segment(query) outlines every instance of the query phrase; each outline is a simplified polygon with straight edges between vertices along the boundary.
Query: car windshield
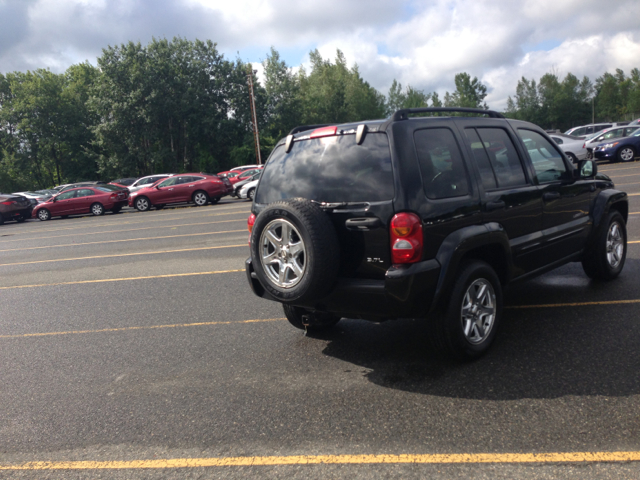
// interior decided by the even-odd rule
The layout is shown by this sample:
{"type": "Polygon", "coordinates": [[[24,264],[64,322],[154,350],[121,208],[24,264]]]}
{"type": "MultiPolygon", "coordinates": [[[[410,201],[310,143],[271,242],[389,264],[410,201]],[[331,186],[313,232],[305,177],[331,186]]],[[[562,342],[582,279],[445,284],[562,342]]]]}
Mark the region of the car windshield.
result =
{"type": "Polygon", "coordinates": [[[99,188],[104,191],[117,191],[122,190],[122,188],[115,185],[108,184],[104,184],[94,188],[99,188]]]}
{"type": "Polygon", "coordinates": [[[283,145],[276,148],[262,173],[256,203],[270,203],[288,198],[301,197],[322,202],[371,202],[389,200],[394,196],[393,176],[388,138],[384,133],[369,133],[361,146],[356,144],[355,135],[338,135],[294,142],[291,152],[287,154],[283,145]]]}

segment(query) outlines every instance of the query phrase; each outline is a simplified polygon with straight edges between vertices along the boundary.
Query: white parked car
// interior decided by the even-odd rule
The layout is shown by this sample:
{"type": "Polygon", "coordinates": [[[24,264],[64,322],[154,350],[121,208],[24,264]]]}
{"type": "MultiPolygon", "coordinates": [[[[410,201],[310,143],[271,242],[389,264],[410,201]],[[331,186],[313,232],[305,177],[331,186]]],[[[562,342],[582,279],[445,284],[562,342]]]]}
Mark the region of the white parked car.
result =
{"type": "Polygon", "coordinates": [[[549,135],[556,144],[558,144],[561,149],[565,154],[573,163],[577,163],[579,160],[583,160],[587,158],[587,151],[585,147],[585,139],[562,134],[551,134],[549,135]]]}
{"type": "Polygon", "coordinates": [[[157,181],[175,174],[154,174],[156,175],[151,175],[143,177],[134,182],[131,186],[127,187],[130,193],[135,192],[143,188],[151,185],[157,181]]]}
{"type": "Polygon", "coordinates": [[[238,171],[238,170],[242,171],[247,170],[253,168],[261,167],[261,165],[257,165],[247,165],[231,168],[230,171],[238,171]]]}
{"type": "Polygon", "coordinates": [[[250,182],[242,186],[238,193],[238,198],[243,199],[249,199],[253,201],[255,194],[255,192],[259,182],[259,177],[258,179],[250,182]]]}

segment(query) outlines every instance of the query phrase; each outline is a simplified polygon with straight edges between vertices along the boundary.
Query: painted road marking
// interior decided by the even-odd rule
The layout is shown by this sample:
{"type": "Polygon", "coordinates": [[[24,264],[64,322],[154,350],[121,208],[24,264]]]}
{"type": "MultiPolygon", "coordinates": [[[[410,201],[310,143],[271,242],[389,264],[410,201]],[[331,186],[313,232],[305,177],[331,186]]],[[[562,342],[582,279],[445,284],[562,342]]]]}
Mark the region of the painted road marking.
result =
{"type": "Polygon", "coordinates": [[[56,245],[29,247],[19,248],[0,250],[0,252],[20,251],[27,250],[44,249],[53,248],[70,247],[90,245],[95,245],[115,243],[149,240],[167,239],[172,238],[189,237],[230,233],[238,233],[247,231],[246,229],[214,232],[197,233],[166,236],[146,237],[130,239],[109,240],[103,241],[56,245]]]}
{"type": "Polygon", "coordinates": [[[574,452],[552,453],[530,453],[518,454],[514,453],[494,454],[483,453],[475,454],[390,454],[364,455],[308,455],[286,456],[262,456],[164,459],[120,461],[40,461],[9,465],[0,465],[0,470],[39,470],[116,469],[154,469],[247,466],[349,464],[462,464],[503,463],[589,463],[612,462],[640,462],[640,452],[574,452]]]}
{"type": "Polygon", "coordinates": [[[140,330],[188,327],[239,324],[260,323],[280,321],[285,320],[285,318],[275,318],[271,319],[261,319],[234,321],[200,322],[195,323],[177,324],[158,325],[111,328],[92,330],[65,331],[59,332],[50,332],[10,335],[0,335],[0,339],[52,336],[83,334],[140,330]]]}
{"type": "Polygon", "coordinates": [[[222,223],[239,222],[246,222],[246,218],[238,218],[240,219],[225,220],[209,222],[192,223],[188,224],[169,225],[145,227],[135,228],[122,230],[104,231],[83,233],[79,233],[39,237],[21,238],[6,240],[0,239],[0,243],[15,242],[21,242],[33,240],[40,240],[73,236],[75,237],[79,236],[103,234],[111,234],[128,232],[153,229],[161,229],[193,226],[210,225],[222,223]]]}
{"type": "Polygon", "coordinates": [[[637,165],[630,167],[618,168],[603,170],[598,169],[598,173],[611,172],[615,171],[626,170],[630,169],[639,168],[639,165],[637,165]]]}
{"type": "Polygon", "coordinates": [[[243,247],[248,248],[248,244],[244,243],[239,245],[229,245],[219,246],[172,250],[160,251],[145,252],[97,256],[83,257],[59,259],[41,260],[37,261],[14,263],[0,264],[0,267],[5,266],[13,266],[34,264],[43,263],[49,263],[67,261],[94,259],[111,258],[132,256],[170,253],[194,251],[200,251],[217,249],[243,247]]]}
{"type": "MultiPolygon", "coordinates": [[[[114,222],[90,225],[88,223],[81,226],[65,227],[50,229],[29,228],[27,229],[15,231],[13,229],[7,231],[15,235],[26,233],[43,232],[51,232],[73,230],[108,226],[115,226],[131,224],[148,223],[166,221],[171,219],[159,218],[155,218],[150,220],[133,220],[122,222],[114,222]]],[[[209,213],[202,216],[208,217],[229,215],[248,214],[251,212],[247,210],[245,211],[218,213],[209,213]]],[[[203,213],[201,212],[191,212],[194,213],[203,213]]],[[[92,217],[83,217],[86,218],[94,218],[92,217]]],[[[180,214],[184,216],[188,214],[180,214]]]]}
{"type": "Polygon", "coordinates": [[[0,287],[0,290],[43,287],[67,285],[89,284],[98,283],[104,283],[126,281],[141,280],[163,278],[186,277],[190,276],[209,275],[227,273],[244,272],[244,269],[239,269],[235,270],[224,270],[220,271],[198,272],[174,274],[167,274],[150,276],[130,277],[106,279],[61,282],[45,284],[19,285],[15,286],[8,286],[0,287]]]}
{"type": "Polygon", "coordinates": [[[638,174],[634,174],[616,175],[609,175],[613,180],[614,176],[616,178],[621,178],[625,177],[634,176],[640,175],[640,173],[636,173],[638,174]]]}
{"type": "Polygon", "coordinates": [[[505,308],[512,309],[523,309],[546,308],[550,308],[554,307],[558,308],[563,307],[586,306],[606,305],[627,304],[635,304],[640,303],[640,299],[632,299],[630,300],[623,300],[601,301],[585,302],[567,303],[547,304],[531,305],[509,306],[505,306],[505,308]]]}

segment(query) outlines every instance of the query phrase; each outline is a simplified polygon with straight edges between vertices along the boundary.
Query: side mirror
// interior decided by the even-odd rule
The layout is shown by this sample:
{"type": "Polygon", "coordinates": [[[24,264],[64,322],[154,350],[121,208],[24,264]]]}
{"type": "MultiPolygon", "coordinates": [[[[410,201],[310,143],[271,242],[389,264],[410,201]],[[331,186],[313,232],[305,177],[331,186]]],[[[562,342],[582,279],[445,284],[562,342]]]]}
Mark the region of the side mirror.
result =
{"type": "Polygon", "coordinates": [[[577,171],[577,177],[582,179],[594,177],[597,173],[597,165],[594,161],[590,160],[582,160],[578,162],[577,171]]]}
{"type": "Polygon", "coordinates": [[[51,201],[55,203],[57,201],[57,197],[55,196],[51,198],[51,201]]]}

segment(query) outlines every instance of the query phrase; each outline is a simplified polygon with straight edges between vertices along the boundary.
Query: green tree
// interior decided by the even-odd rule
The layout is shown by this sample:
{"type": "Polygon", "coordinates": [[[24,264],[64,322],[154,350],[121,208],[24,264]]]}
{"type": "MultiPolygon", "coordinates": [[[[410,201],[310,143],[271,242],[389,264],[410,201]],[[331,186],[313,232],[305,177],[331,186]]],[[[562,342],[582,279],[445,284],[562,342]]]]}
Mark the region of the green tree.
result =
{"type": "Polygon", "coordinates": [[[472,78],[468,73],[464,72],[455,75],[454,83],[455,81],[456,90],[452,93],[446,92],[444,99],[444,103],[446,107],[459,107],[480,108],[487,109],[488,107],[484,100],[487,95],[487,87],[479,81],[477,77],[472,78]]]}

